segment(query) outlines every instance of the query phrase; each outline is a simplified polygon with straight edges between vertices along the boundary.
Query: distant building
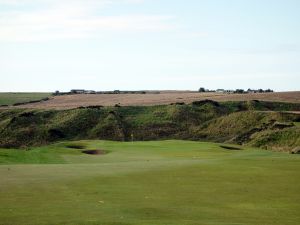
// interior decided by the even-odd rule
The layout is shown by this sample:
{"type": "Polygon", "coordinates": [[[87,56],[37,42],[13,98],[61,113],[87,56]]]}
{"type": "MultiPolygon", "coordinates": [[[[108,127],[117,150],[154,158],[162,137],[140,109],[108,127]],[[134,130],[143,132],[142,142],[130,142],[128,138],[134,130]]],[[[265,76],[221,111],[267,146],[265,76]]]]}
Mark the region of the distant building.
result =
{"type": "Polygon", "coordinates": [[[220,93],[224,93],[226,91],[223,89],[217,89],[216,92],[220,93]]]}
{"type": "Polygon", "coordinates": [[[87,94],[96,94],[96,91],[92,90],[85,90],[84,93],[87,94]]]}
{"type": "Polygon", "coordinates": [[[226,93],[230,94],[236,92],[233,90],[229,90],[221,89],[217,89],[216,92],[219,93],[226,93]]]}
{"type": "Polygon", "coordinates": [[[250,87],[247,91],[247,93],[265,93],[274,92],[274,91],[270,89],[262,90],[264,89],[260,89],[254,90],[256,89],[250,89],[250,87]]]}
{"type": "Polygon", "coordinates": [[[257,93],[258,91],[257,90],[253,90],[249,88],[247,91],[249,93],[257,93]]]}
{"type": "Polygon", "coordinates": [[[70,92],[73,94],[81,94],[85,93],[85,90],[83,89],[72,89],[70,92]]]}

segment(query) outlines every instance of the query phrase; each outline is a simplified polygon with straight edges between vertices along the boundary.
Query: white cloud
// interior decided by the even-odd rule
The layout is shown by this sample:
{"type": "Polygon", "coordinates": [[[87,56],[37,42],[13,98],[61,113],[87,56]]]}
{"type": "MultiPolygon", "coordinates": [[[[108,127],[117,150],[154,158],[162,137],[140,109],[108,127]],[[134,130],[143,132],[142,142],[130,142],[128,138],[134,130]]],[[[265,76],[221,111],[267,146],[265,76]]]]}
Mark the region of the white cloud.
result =
{"type": "MultiPolygon", "coordinates": [[[[105,10],[105,6],[116,3],[124,3],[137,4],[142,2],[142,0],[69,0],[62,1],[53,0],[40,0],[38,9],[31,9],[24,6],[21,11],[17,6],[14,10],[0,12],[0,41],[40,41],[62,39],[72,39],[97,37],[102,35],[107,32],[154,31],[161,31],[173,28],[173,26],[170,22],[174,17],[162,15],[155,15],[133,14],[110,16],[102,16],[101,13],[105,10]]],[[[0,0],[0,4],[9,4],[13,5],[22,4],[37,4],[38,0],[26,0],[22,1],[16,0],[0,0]]]]}

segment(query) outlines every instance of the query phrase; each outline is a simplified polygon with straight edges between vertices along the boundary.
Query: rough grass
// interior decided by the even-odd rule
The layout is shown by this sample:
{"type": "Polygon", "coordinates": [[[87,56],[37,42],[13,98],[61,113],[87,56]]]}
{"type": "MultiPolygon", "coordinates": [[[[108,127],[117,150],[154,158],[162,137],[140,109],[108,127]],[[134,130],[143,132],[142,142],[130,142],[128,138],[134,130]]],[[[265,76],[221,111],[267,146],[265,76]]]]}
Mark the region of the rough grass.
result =
{"type": "Polygon", "coordinates": [[[267,149],[271,149],[280,151],[284,151],[285,150],[284,146],[288,146],[290,151],[291,150],[296,147],[300,147],[300,127],[292,127],[292,128],[280,130],[268,130],[258,133],[254,134],[251,138],[252,139],[248,144],[248,145],[257,146],[267,149]]]}
{"type": "Polygon", "coordinates": [[[0,164],[0,223],[7,225],[48,225],[52,224],[77,225],[99,224],[104,225],[188,225],[193,224],[226,225],[230,224],[249,225],[257,224],[272,225],[282,224],[287,225],[298,225],[300,221],[299,211],[300,207],[300,182],[298,172],[300,168],[300,156],[246,148],[242,151],[233,151],[222,149],[218,144],[183,141],[167,141],[126,143],[103,141],[81,141],[60,143],[40,148],[34,148],[25,152],[17,152],[9,150],[1,150],[0,164]],[[68,145],[76,145],[85,146],[89,149],[104,149],[110,153],[103,155],[90,155],[82,154],[80,149],[69,149],[68,145]]]}
{"type": "Polygon", "coordinates": [[[51,96],[51,93],[23,93],[20,92],[16,93],[0,93],[0,105],[12,105],[16,103],[22,103],[31,101],[40,100],[47,97],[51,96]]]}
{"type": "Polygon", "coordinates": [[[230,115],[226,115],[218,118],[208,124],[208,126],[204,128],[201,132],[203,132],[207,134],[212,137],[218,138],[221,140],[225,138],[225,141],[227,138],[227,140],[236,136],[237,135],[249,130],[254,127],[259,126],[270,118],[267,114],[261,112],[251,111],[245,111],[247,112],[243,112],[231,113],[230,115]]]}

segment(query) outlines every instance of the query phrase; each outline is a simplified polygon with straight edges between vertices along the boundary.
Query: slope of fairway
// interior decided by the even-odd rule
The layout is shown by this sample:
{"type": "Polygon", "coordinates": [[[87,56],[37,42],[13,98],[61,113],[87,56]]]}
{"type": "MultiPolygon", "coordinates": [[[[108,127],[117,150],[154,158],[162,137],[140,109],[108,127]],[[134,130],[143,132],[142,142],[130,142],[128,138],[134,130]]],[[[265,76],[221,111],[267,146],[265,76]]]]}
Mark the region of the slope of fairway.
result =
{"type": "Polygon", "coordinates": [[[82,141],[78,142],[59,143],[44,147],[34,148],[26,151],[0,149],[0,224],[8,225],[13,224],[39,225],[62,224],[66,225],[77,224],[87,225],[91,224],[110,225],[193,225],[199,224],[218,225],[249,225],[258,224],[269,225],[274,224],[295,225],[300,223],[300,179],[299,175],[300,163],[300,156],[283,153],[277,153],[255,149],[232,150],[223,148],[217,144],[200,142],[178,141],[156,141],[128,143],[104,141],[82,141]],[[81,153],[84,149],[93,150],[98,150],[99,155],[89,155],[81,153]]]}

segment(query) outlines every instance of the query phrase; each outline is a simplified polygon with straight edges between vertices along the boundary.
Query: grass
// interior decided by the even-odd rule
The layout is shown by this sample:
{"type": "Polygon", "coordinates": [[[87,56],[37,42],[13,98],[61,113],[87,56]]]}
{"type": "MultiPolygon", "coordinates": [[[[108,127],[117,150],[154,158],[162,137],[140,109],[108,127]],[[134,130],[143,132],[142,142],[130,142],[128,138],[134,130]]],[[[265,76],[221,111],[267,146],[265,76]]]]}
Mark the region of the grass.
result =
{"type": "Polygon", "coordinates": [[[12,105],[16,103],[20,103],[32,101],[38,100],[51,96],[51,93],[37,93],[39,92],[33,93],[23,93],[20,92],[16,93],[0,93],[0,105],[12,105]]]}
{"type": "Polygon", "coordinates": [[[300,187],[299,173],[300,165],[300,156],[247,148],[234,151],[222,148],[218,144],[201,142],[179,141],[155,141],[130,143],[105,141],[77,141],[75,142],[62,142],[47,146],[26,150],[0,149],[0,224],[10,225],[14,224],[43,225],[57,224],[72,225],[88,224],[113,225],[194,225],[198,224],[219,225],[249,225],[258,224],[271,225],[276,224],[295,225],[300,223],[300,197],[299,193],[300,187]],[[80,153],[82,149],[70,148],[70,146],[83,146],[87,149],[105,149],[109,154],[93,156],[80,153]]]}

